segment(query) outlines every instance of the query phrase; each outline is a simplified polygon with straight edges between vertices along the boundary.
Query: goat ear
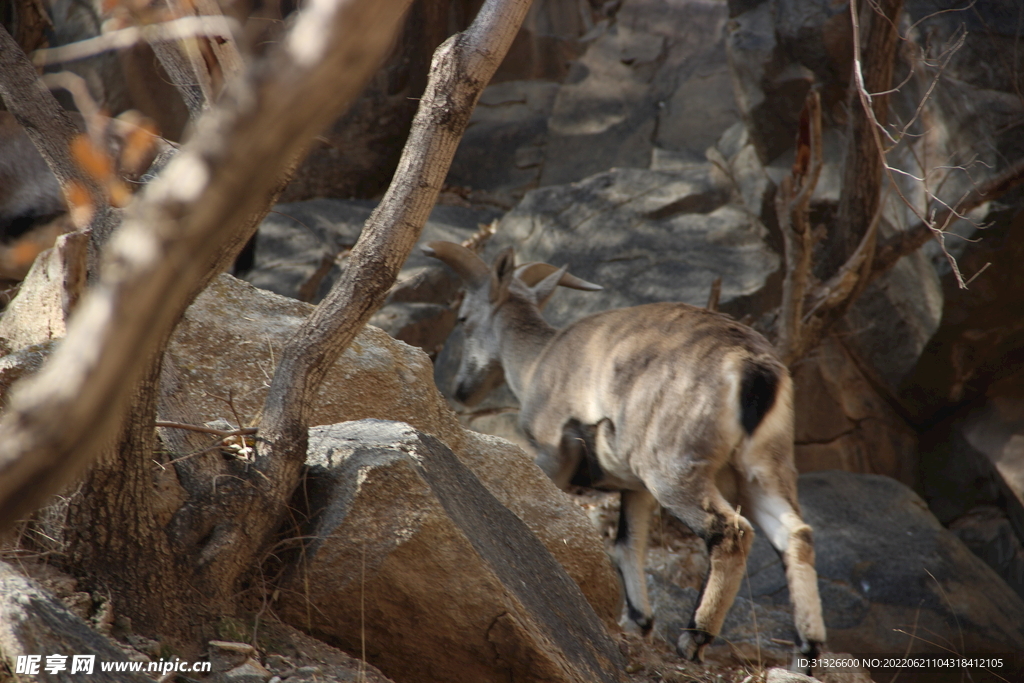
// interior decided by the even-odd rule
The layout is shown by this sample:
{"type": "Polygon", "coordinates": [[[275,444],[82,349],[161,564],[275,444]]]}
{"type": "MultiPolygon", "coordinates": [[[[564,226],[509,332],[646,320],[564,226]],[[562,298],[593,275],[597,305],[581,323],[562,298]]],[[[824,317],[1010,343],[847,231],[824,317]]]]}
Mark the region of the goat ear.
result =
{"type": "Polygon", "coordinates": [[[515,255],[512,247],[507,247],[498,254],[493,263],[491,270],[490,302],[494,305],[498,305],[508,297],[508,289],[515,272],[515,255]]]}
{"type": "Polygon", "coordinates": [[[531,289],[535,297],[538,307],[542,309],[546,304],[561,282],[562,278],[566,275],[567,265],[552,272],[533,287],[531,289]]]}

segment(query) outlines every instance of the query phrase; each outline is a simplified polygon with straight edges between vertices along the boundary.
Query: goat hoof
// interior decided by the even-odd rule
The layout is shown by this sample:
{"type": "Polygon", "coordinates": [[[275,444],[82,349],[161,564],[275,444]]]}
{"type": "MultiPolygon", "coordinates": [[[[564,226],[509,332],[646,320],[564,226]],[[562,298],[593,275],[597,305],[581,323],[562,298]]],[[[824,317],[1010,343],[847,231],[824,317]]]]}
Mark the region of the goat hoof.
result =
{"type": "Polygon", "coordinates": [[[812,669],[811,662],[817,659],[822,651],[824,644],[817,641],[808,641],[802,643],[794,654],[790,669],[792,671],[808,675],[812,675],[812,669]]]}
{"type": "Polygon", "coordinates": [[[704,649],[713,641],[714,636],[708,632],[701,629],[691,628],[683,631],[677,642],[677,651],[680,656],[695,662],[704,663],[704,649]]]}
{"type": "Polygon", "coordinates": [[[631,604],[627,604],[628,615],[630,622],[638,628],[643,636],[647,636],[651,632],[653,625],[653,616],[645,614],[639,610],[635,609],[631,604]]]}

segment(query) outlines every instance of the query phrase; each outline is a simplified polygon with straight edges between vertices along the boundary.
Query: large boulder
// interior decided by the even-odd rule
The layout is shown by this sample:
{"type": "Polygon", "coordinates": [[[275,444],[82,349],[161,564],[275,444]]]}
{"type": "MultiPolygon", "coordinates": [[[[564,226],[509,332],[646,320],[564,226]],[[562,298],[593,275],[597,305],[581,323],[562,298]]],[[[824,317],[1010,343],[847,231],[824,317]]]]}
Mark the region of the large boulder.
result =
{"type": "Polygon", "coordinates": [[[447,182],[518,198],[531,188],[575,182],[615,167],[648,168],[653,155],[662,149],[678,153],[690,160],[703,160],[704,150],[738,119],[725,54],[726,7],[723,3],[706,1],[626,0],[597,6],[569,6],[562,3],[540,3],[503,66],[494,83],[484,93],[452,165],[447,182]]]}
{"type": "MultiPolygon", "coordinates": [[[[601,618],[614,625],[619,615],[619,585],[603,547],[587,518],[566,495],[556,489],[524,452],[506,441],[464,430],[433,385],[431,361],[419,350],[395,341],[378,329],[367,326],[326,375],[310,417],[311,424],[330,424],[367,418],[399,420],[441,440],[461,458],[499,501],[521,518],[577,582],[601,618]]],[[[167,348],[159,413],[161,419],[201,425],[222,418],[247,424],[257,419],[283,345],[312,310],[310,305],[266,292],[225,274],[220,276],[193,302],[176,329],[167,348]]],[[[208,435],[161,427],[161,437],[169,451],[179,455],[210,449],[208,435]]]]}
{"type": "Polygon", "coordinates": [[[793,369],[795,388],[795,454],[798,470],[804,472],[835,469],[866,474],[884,474],[912,486],[918,474],[918,439],[916,433],[878,390],[864,370],[864,361],[858,362],[842,338],[833,336],[827,338],[806,358],[797,363],[793,369]]]}
{"type": "MultiPolygon", "coordinates": [[[[960,654],[989,654],[1019,652],[1024,645],[1024,602],[996,573],[935,519],[921,499],[908,488],[888,477],[831,471],[801,475],[798,488],[804,518],[814,529],[817,573],[830,649],[835,652],[873,653],[948,654],[951,642],[960,654]]],[[[720,639],[709,651],[709,657],[788,662],[789,646],[796,639],[782,561],[758,529],[747,567],[748,578],[728,616],[720,639]]],[[[698,596],[705,563],[688,559],[700,540],[686,539],[672,552],[672,561],[653,565],[648,572],[656,616],[655,632],[672,644],[686,625],[698,596]]]]}
{"type": "Polygon", "coordinates": [[[313,515],[302,536],[309,538],[294,573],[285,579],[276,609],[285,620],[353,653],[365,645],[366,658],[398,682],[542,680],[547,681],[620,681],[623,664],[618,648],[573,581],[523,523],[496,500],[464,464],[438,440],[401,423],[365,420],[311,429],[307,487],[299,498],[313,515]]]}
{"type": "Polygon", "coordinates": [[[779,269],[781,259],[766,243],[767,231],[758,219],[730,201],[732,184],[713,164],[705,163],[680,163],[672,170],[616,169],[600,173],[581,182],[535,190],[502,219],[485,252],[489,256],[505,245],[514,245],[520,261],[545,261],[559,266],[567,264],[571,273],[604,286],[603,293],[562,290],[545,308],[548,317],[555,325],[563,325],[589,312],[659,301],[680,301],[704,306],[714,279],[721,276],[723,307],[735,299],[752,296],[764,288],[769,277],[779,269]]]}

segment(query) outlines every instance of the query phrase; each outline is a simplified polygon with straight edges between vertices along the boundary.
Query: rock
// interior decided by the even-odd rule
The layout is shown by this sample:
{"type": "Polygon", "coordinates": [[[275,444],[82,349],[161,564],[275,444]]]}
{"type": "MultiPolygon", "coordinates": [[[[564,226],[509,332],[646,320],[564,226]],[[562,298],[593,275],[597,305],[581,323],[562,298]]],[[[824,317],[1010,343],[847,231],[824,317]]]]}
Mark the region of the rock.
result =
{"type": "MultiPolygon", "coordinates": [[[[536,468],[525,453],[505,441],[464,430],[433,385],[431,364],[425,353],[394,340],[373,326],[364,328],[326,376],[309,420],[313,425],[371,418],[400,420],[440,439],[466,463],[499,501],[523,519],[580,586],[601,618],[614,625],[619,615],[619,584],[601,543],[585,515],[536,468]]],[[[263,291],[227,275],[221,275],[193,302],[174,332],[165,355],[159,418],[199,425],[223,417],[249,424],[258,416],[282,346],[312,309],[310,305],[263,291]]],[[[160,429],[161,438],[170,452],[182,454],[209,447],[208,437],[181,430],[160,429]]],[[[173,486],[168,491],[169,506],[174,506],[173,486]]]]}
{"type": "Polygon", "coordinates": [[[765,228],[747,213],[729,203],[729,182],[705,162],[674,171],[618,169],[599,174],[577,184],[538,189],[528,194],[520,204],[503,218],[484,252],[489,257],[508,244],[515,245],[520,261],[545,261],[559,266],[567,264],[571,273],[606,287],[599,293],[562,289],[545,308],[550,322],[561,326],[590,312],[657,301],[681,301],[704,306],[714,278],[723,278],[721,301],[725,304],[739,297],[752,295],[763,288],[768,277],[780,267],[779,257],[765,245],[765,228]]]}
{"type": "MultiPolygon", "coordinates": [[[[319,199],[289,204],[277,204],[261,225],[257,234],[254,267],[245,275],[245,279],[258,287],[283,295],[315,303],[320,301],[340,274],[342,266],[335,263],[337,257],[355,244],[365,222],[375,206],[374,202],[349,200],[319,199]]],[[[453,206],[436,206],[421,235],[421,240],[446,240],[460,242],[473,235],[481,225],[493,221],[499,214],[491,209],[476,210],[453,206]]],[[[398,281],[414,277],[420,268],[437,264],[414,249],[398,281]]]]}
{"type": "Polygon", "coordinates": [[[544,145],[548,130],[548,122],[559,87],[557,83],[542,81],[507,81],[489,86],[481,96],[451,165],[446,181],[450,185],[481,189],[504,194],[518,200],[526,190],[538,186],[545,159],[544,145]]]}
{"type": "Polygon", "coordinates": [[[249,657],[241,664],[212,678],[217,681],[221,681],[225,683],[263,683],[271,679],[272,674],[255,660],[249,657]]]}
{"type": "Polygon", "coordinates": [[[939,279],[932,265],[923,253],[917,252],[901,259],[891,270],[869,285],[851,308],[845,319],[845,326],[851,331],[846,337],[848,346],[854,349],[869,365],[888,392],[896,395],[902,383],[913,371],[926,346],[939,327],[943,309],[943,295],[939,279]]]}
{"type": "Polygon", "coordinates": [[[1024,362],[1018,351],[1024,344],[1024,273],[1019,265],[1024,257],[1024,212],[1020,210],[1021,191],[1017,190],[985,214],[984,222],[988,225],[980,240],[965,244],[959,259],[960,269],[969,276],[978,274],[967,289],[961,289],[949,272],[942,277],[944,300],[941,324],[925,348],[912,373],[904,379],[898,396],[914,421],[923,424],[931,423],[935,416],[959,405],[978,400],[988,393],[1011,395],[1017,393],[1013,388],[1024,369],[1024,362]]]}
{"type": "Polygon", "coordinates": [[[395,339],[420,348],[430,353],[436,353],[443,345],[448,335],[456,324],[456,312],[451,307],[432,303],[396,302],[384,307],[371,317],[369,323],[382,329],[395,339]]]}
{"type": "MultiPolygon", "coordinates": [[[[256,238],[254,267],[246,274],[245,279],[258,287],[286,296],[299,298],[299,290],[311,280],[325,258],[333,259],[354,245],[374,206],[373,202],[317,199],[307,201],[275,205],[259,227],[256,238]]],[[[306,299],[315,302],[324,294],[339,272],[336,265],[306,299]]]]}
{"type": "Polygon", "coordinates": [[[765,679],[765,683],[815,683],[815,679],[809,676],[776,667],[768,670],[765,679]]]}
{"type": "Polygon", "coordinates": [[[91,629],[88,625],[35,583],[18,573],[8,563],[0,562],[0,659],[10,672],[16,671],[19,656],[40,657],[36,660],[37,670],[29,674],[32,680],[56,683],[79,679],[85,671],[79,671],[72,675],[73,655],[94,655],[89,680],[101,682],[132,683],[147,683],[153,680],[140,673],[103,671],[99,662],[122,661],[126,659],[125,653],[110,641],[91,629]],[[57,660],[61,670],[47,670],[48,655],[64,655],[63,659],[57,660]]]}
{"type": "Polygon", "coordinates": [[[796,458],[798,470],[804,472],[833,469],[862,473],[884,474],[912,486],[917,478],[918,446],[917,436],[861,369],[867,364],[857,362],[845,344],[836,335],[825,339],[812,354],[795,365],[793,372],[795,387],[794,393],[796,458]]]}
{"type": "Polygon", "coordinates": [[[305,535],[311,538],[295,575],[285,581],[276,609],[286,621],[354,652],[365,642],[367,658],[396,681],[506,680],[619,681],[624,664],[618,649],[576,585],[521,521],[502,506],[441,441],[399,423],[368,420],[312,429],[310,433],[308,500],[314,513],[305,535]]]}
{"type": "Polygon", "coordinates": [[[363,660],[356,659],[339,650],[311,637],[288,625],[276,620],[261,623],[258,633],[260,648],[268,654],[265,660],[265,666],[282,679],[295,683],[392,683],[391,679],[384,676],[377,668],[363,660]]]}
{"type": "Polygon", "coordinates": [[[1024,583],[1024,573],[1016,556],[1024,535],[1024,397],[1012,375],[990,388],[991,395],[987,400],[956,411],[922,437],[922,445],[930,456],[922,462],[921,489],[933,512],[944,523],[950,524],[959,519],[970,526],[990,517],[993,510],[979,517],[970,513],[993,505],[1000,514],[999,531],[992,527],[995,521],[983,522],[983,528],[971,533],[965,527],[962,532],[973,538],[969,545],[1013,586],[1019,590],[1024,583]],[[1013,533],[1017,538],[999,540],[1004,532],[1013,533]]]}
{"type": "Polygon", "coordinates": [[[6,346],[13,350],[34,344],[40,344],[65,335],[67,317],[85,288],[88,236],[80,231],[60,236],[54,247],[44,252],[37,258],[14,300],[9,305],[0,318],[0,338],[6,339],[6,346]]]}
{"type": "Polygon", "coordinates": [[[211,669],[214,673],[225,672],[242,665],[254,657],[259,657],[255,647],[247,643],[214,640],[209,642],[209,654],[211,665],[211,669]]]}
{"type": "Polygon", "coordinates": [[[691,161],[703,159],[704,150],[738,119],[724,53],[725,5],[705,0],[626,0],[621,3],[605,3],[600,12],[585,6],[550,2],[537,5],[530,13],[538,20],[532,26],[529,19],[496,78],[483,95],[454,160],[447,182],[518,198],[531,188],[575,182],[615,167],[647,168],[655,149],[679,153],[691,161]],[[558,36],[544,44],[538,38],[541,34],[558,36]],[[522,43],[531,47],[517,51],[522,43]]]}
{"type": "Polygon", "coordinates": [[[586,35],[594,29],[595,11],[589,6],[552,0],[539,0],[532,4],[507,54],[492,80],[495,85],[510,81],[561,81],[565,76],[570,63],[584,51],[586,35]]]}
{"type": "Polygon", "coordinates": [[[3,111],[0,115],[0,188],[0,238],[5,242],[23,233],[34,224],[67,211],[59,183],[25,132],[10,113],[3,111]]]}
{"type": "Polygon", "coordinates": [[[990,505],[982,505],[972,509],[966,514],[956,519],[949,525],[949,529],[973,552],[983,560],[1020,596],[1024,599],[1024,548],[1005,513],[997,507],[990,505]]]}
{"type": "Polygon", "coordinates": [[[856,653],[884,652],[946,652],[939,643],[954,643],[966,653],[1018,652],[1024,645],[1020,624],[1024,622],[1024,603],[987,565],[969,551],[955,535],[941,527],[918,496],[899,483],[885,477],[821,471],[800,477],[800,498],[805,517],[815,530],[817,566],[831,648],[856,653]],[[914,637],[927,632],[928,638],[914,637]]]}
{"type": "MultiPolygon", "coordinates": [[[[764,2],[733,18],[730,23],[726,40],[727,50],[739,111],[749,132],[761,162],[766,164],[793,144],[797,122],[790,102],[780,110],[777,100],[786,98],[775,96],[778,86],[787,85],[792,89],[807,91],[808,84],[799,77],[787,79],[777,84],[773,83],[775,73],[781,71],[776,53],[778,46],[774,23],[775,3],[764,2]]],[[[798,102],[802,103],[802,93],[798,102]]]]}
{"type": "MultiPolygon", "coordinates": [[[[888,477],[829,471],[801,475],[798,488],[804,518],[814,529],[816,563],[830,652],[946,654],[945,643],[956,643],[957,652],[972,654],[1018,652],[1024,640],[1019,625],[1024,622],[1024,602],[953,534],[942,527],[915,493],[888,477]]],[[[789,665],[791,653],[784,643],[796,640],[781,560],[758,528],[748,564],[748,578],[726,620],[721,639],[708,650],[708,657],[726,662],[745,659],[789,665]]],[[[685,626],[698,596],[703,566],[690,567],[681,561],[647,569],[656,613],[655,632],[671,644],[685,626]]],[[[676,551],[677,557],[684,558],[687,552],[676,551]]]]}

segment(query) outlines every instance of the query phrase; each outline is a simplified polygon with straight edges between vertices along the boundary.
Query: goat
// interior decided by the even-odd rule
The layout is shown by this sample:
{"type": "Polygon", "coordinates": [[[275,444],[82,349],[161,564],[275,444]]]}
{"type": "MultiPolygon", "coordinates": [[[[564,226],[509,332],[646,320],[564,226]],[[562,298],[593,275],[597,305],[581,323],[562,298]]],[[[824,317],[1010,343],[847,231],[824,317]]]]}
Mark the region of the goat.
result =
{"type": "Polygon", "coordinates": [[[621,512],[612,554],[624,583],[628,616],[646,633],[653,624],[644,571],[649,523],[659,503],[706,541],[711,567],[688,627],[676,645],[681,655],[703,662],[704,650],[719,632],[738,591],[753,538],[753,526],[727,500],[716,480],[734,472],[741,508],[757,522],[784,560],[801,652],[813,657],[826,639],[817,584],[811,528],[800,518],[793,453],[792,379],[765,337],[723,315],[681,303],[655,303],[592,314],[558,331],[544,320],[540,311],[559,285],[584,290],[602,289],[549,264],[531,263],[516,267],[511,247],[498,255],[491,268],[473,252],[455,243],[429,242],[422,250],[450,266],[468,285],[459,314],[465,343],[456,381],[455,398],[471,406],[504,378],[520,402],[519,424],[537,451],[536,462],[561,489],[574,484],[621,491],[621,512]]]}

